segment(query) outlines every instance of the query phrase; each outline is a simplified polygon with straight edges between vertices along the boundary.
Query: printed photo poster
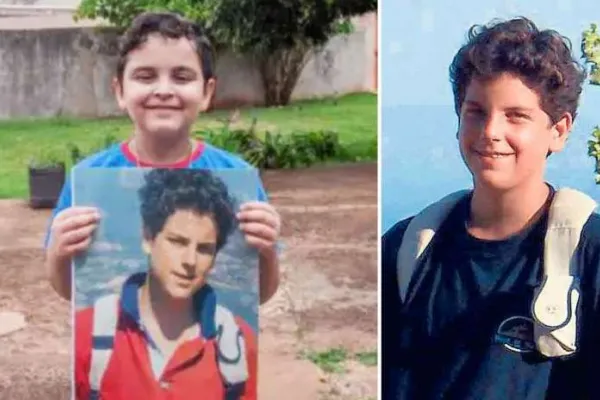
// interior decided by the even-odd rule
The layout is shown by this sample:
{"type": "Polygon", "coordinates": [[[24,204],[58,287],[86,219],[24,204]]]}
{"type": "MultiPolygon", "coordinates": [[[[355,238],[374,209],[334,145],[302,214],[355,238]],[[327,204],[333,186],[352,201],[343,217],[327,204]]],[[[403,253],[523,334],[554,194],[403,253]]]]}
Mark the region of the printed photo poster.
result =
{"type": "MultiPolygon", "coordinates": [[[[167,310],[170,306],[176,313],[189,298],[201,332],[213,329],[233,354],[240,349],[237,332],[240,318],[256,342],[258,333],[259,280],[257,251],[248,245],[238,226],[237,213],[241,204],[257,200],[259,189],[258,171],[251,169],[197,170],[187,169],[112,168],[74,168],[72,174],[73,202],[75,206],[92,206],[99,210],[101,217],[88,252],[74,259],[74,294],[75,330],[84,328],[77,326],[80,316],[91,308],[95,316],[91,324],[93,346],[106,338],[114,338],[115,314],[127,312],[130,319],[138,320],[142,331],[152,337],[152,329],[174,323],[167,310]],[[163,322],[153,320],[154,315],[166,315],[163,322]],[[114,311],[117,304],[125,310],[114,311]],[[209,314],[215,317],[207,322],[209,314]]],[[[163,374],[167,365],[163,362],[162,367],[151,357],[157,379],[163,374]]],[[[90,389],[102,392],[99,382],[89,381],[90,389]]],[[[230,379],[238,379],[246,372],[237,370],[230,379]]],[[[92,350],[92,356],[99,354],[103,346],[92,350]]],[[[91,379],[103,374],[96,371],[90,374],[91,379]]],[[[75,366],[76,380],[84,379],[79,374],[75,366]]],[[[221,351],[226,355],[228,350],[225,346],[221,351]]],[[[76,352],[81,350],[76,342],[76,352]]]]}

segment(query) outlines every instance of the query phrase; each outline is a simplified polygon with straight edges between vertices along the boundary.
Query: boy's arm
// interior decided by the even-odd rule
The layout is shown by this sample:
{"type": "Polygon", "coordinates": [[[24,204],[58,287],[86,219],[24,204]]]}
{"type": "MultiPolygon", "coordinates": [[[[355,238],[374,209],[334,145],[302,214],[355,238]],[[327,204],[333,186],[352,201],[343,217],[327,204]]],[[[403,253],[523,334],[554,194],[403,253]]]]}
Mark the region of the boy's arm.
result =
{"type": "Polygon", "coordinates": [[[243,230],[247,238],[252,235],[254,242],[254,246],[259,249],[259,282],[260,288],[259,293],[261,305],[271,299],[279,287],[280,277],[279,248],[280,250],[279,235],[280,227],[281,223],[279,214],[269,203],[268,196],[261,182],[259,184],[257,202],[268,204],[265,210],[264,205],[256,209],[256,204],[251,208],[255,211],[249,211],[249,218],[242,217],[242,221],[256,226],[258,222],[262,226],[258,231],[250,232],[243,230]]]}
{"type": "Polygon", "coordinates": [[[279,286],[280,278],[279,267],[279,258],[276,249],[273,250],[266,253],[261,253],[259,257],[259,270],[260,292],[260,304],[263,304],[270,300],[277,290],[279,286]]]}
{"type": "Polygon", "coordinates": [[[52,251],[50,244],[52,224],[56,216],[63,210],[68,208],[72,205],[70,180],[67,173],[67,176],[56,206],[49,221],[45,238],[44,245],[45,254],[44,263],[49,280],[52,287],[63,299],[71,300],[71,282],[72,277],[71,266],[71,259],[58,259],[52,251]]]}
{"type": "Polygon", "coordinates": [[[70,183],[67,177],[56,208],[50,220],[45,242],[45,267],[52,287],[64,299],[70,300],[72,289],[72,269],[71,265],[74,255],[86,251],[91,242],[93,233],[100,218],[97,208],[92,207],[73,207],[70,183]]]}
{"type": "Polygon", "coordinates": [[[45,260],[45,266],[49,279],[51,285],[55,292],[59,294],[63,299],[67,300],[71,299],[72,281],[72,275],[71,260],[61,260],[51,255],[47,254],[45,260]]]}

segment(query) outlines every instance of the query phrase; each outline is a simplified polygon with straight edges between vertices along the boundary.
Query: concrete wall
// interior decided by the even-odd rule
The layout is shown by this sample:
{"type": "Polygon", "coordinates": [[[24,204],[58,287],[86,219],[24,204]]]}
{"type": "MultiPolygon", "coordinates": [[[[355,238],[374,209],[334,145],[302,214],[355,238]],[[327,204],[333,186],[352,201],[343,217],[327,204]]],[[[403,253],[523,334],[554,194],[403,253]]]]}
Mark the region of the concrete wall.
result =
{"type": "MultiPolygon", "coordinates": [[[[0,18],[0,118],[68,115],[88,117],[112,116],[120,114],[111,92],[110,85],[115,65],[115,35],[109,31],[100,31],[93,28],[79,28],[24,30],[3,30],[0,18]]],[[[376,25],[367,21],[375,19],[374,14],[358,20],[357,29],[353,34],[333,38],[322,51],[311,57],[300,78],[293,95],[293,99],[301,99],[375,90],[376,50],[376,25]]],[[[263,104],[264,93],[258,71],[252,60],[247,57],[227,52],[219,56],[216,69],[218,81],[214,108],[263,104]]]]}

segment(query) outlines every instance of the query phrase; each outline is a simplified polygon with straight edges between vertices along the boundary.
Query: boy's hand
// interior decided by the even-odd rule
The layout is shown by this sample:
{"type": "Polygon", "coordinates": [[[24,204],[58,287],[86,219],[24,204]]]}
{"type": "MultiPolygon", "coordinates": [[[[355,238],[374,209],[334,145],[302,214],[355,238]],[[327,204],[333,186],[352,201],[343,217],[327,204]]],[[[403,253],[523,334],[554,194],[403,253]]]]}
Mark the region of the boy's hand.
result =
{"type": "Polygon", "coordinates": [[[100,215],[97,209],[92,207],[70,207],[58,213],[51,224],[48,253],[56,260],[64,261],[70,260],[78,253],[88,249],[92,240],[92,235],[97,226],[100,219],[100,215]]]}
{"type": "Polygon", "coordinates": [[[266,255],[275,253],[275,245],[279,237],[281,221],[278,213],[273,206],[265,202],[249,202],[242,205],[239,212],[237,213],[237,217],[240,223],[240,229],[244,234],[248,244],[256,248],[261,254],[266,255]]]}

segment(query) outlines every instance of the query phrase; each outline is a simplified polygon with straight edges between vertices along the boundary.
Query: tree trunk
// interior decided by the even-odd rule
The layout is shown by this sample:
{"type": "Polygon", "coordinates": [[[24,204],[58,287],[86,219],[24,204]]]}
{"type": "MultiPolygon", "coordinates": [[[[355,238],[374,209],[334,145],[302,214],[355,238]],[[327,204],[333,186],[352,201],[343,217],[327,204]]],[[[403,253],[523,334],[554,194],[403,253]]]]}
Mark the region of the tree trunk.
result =
{"type": "Polygon", "coordinates": [[[291,48],[278,50],[269,54],[262,54],[258,55],[258,61],[265,94],[265,106],[279,106],[289,104],[292,93],[307,61],[310,47],[305,44],[298,44],[291,48]]]}

